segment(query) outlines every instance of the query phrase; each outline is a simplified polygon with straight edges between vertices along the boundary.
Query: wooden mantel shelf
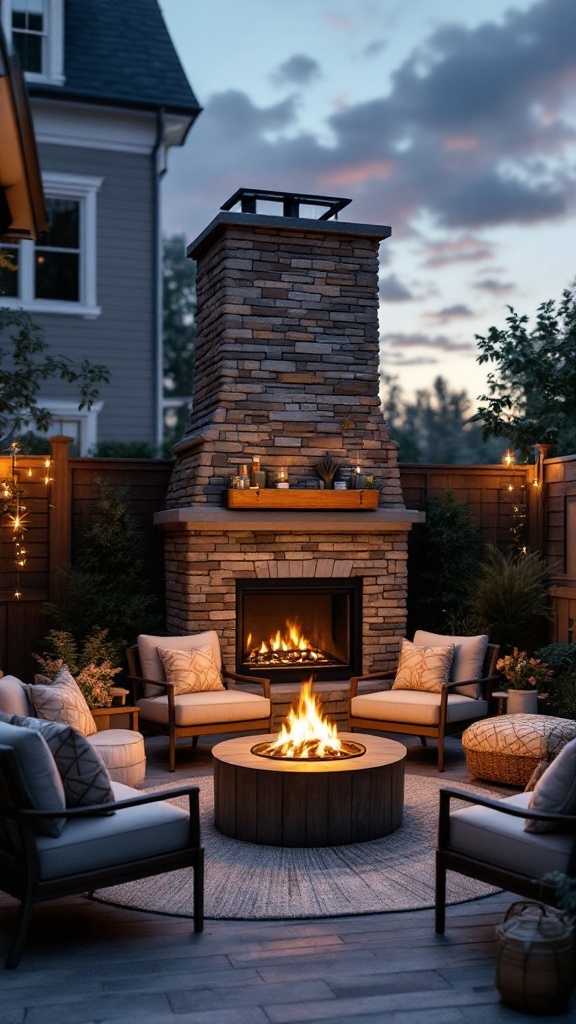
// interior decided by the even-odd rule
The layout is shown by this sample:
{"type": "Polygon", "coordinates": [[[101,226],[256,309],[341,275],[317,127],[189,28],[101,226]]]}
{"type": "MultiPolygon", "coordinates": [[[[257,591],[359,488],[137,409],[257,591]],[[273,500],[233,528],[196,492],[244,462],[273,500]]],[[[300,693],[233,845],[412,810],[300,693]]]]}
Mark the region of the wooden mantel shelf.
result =
{"type": "Polygon", "coordinates": [[[378,508],[379,494],[378,489],[334,490],[330,489],[322,490],[288,488],[290,489],[256,488],[251,490],[230,489],[225,492],[225,504],[228,509],[272,509],[345,510],[361,511],[372,510],[378,508]]]}

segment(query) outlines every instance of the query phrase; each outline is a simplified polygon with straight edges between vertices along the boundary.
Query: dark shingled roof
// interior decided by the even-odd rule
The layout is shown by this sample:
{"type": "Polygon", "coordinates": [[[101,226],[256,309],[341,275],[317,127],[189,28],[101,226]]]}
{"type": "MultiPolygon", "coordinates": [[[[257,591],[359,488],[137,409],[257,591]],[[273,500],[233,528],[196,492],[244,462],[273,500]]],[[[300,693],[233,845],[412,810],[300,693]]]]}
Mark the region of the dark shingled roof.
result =
{"type": "Polygon", "coordinates": [[[170,112],[182,113],[194,117],[201,109],[187,80],[156,0],[65,0],[65,86],[51,86],[28,83],[32,95],[52,96],[148,109],[164,108],[170,112]]]}

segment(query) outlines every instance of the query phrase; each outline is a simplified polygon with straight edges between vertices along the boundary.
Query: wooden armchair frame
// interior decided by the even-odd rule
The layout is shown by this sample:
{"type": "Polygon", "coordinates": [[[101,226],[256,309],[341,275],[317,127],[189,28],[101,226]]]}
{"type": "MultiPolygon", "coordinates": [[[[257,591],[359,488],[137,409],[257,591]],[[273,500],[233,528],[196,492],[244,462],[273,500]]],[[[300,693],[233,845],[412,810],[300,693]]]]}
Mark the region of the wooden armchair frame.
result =
{"type": "Polygon", "coordinates": [[[352,715],[351,708],[351,700],[358,695],[359,686],[361,682],[394,679],[397,669],[388,670],[351,678],[348,731],[358,730],[388,732],[419,736],[424,747],[429,736],[438,740],[438,772],[444,772],[444,740],[446,735],[458,735],[479,716],[453,722],[448,722],[448,697],[450,692],[461,687],[475,684],[480,686],[483,699],[489,700],[495,683],[500,683],[500,677],[495,673],[500,647],[494,644],[488,644],[483,665],[481,678],[449,682],[443,685],[440,697],[439,720],[437,725],[428,725],[363,718],[352,715]]]}
{"type": "Polygon", "coordinates": [[[450,845],[450,800],[455,799],[482,806],[514,817],[556,822],[559,831],[571,833],[574,837],[567,875],[576,876],[576,815],[560,815],[507,804],[505,800],[498,800],[448,787],[441,787],[440,792],[438,838],[436,862],[435,931],[444,935],[446,903],[446,871],[451,870],[486,883],[531,899],[539,900],[554,906],[558,905],[555,886],[541,878],[527,875],[525,861],[518,867],[523,869],[516,872],[496,866],[453,849],[450,845]]]}
{"type": "Polygon", "coordinates": [[[93,891],[98,888],[114,885],[186,867],[193,867],[193,924],[195,933],[203,930],[204,851],[200,844],[199,791],[197,787],[184,786],[153,793],[145,793],[108,804],[47,811],[33,810],[22,781],[16,755],[11,747],[1,745],[0,750],[0,888],[21,902],[15,930],[5,963],[6,968],[15,968],[20,960],[32,914],[34,904],[60,897],[93,891]],[[147,857],[143,843],[141,858],[136,860],[46,880],[42,878],[33,822],[46,818],[73,819],[102,815],[104,805],[106,812],[117,812],[123,809],[172,799],[176,797],[188,797],[190,818],[188,843],[184,848],[147,857]]]}
{"type": "MultiPolygon", "coordinates": [[[[137,644],[126,649],[129,674],[128,681],[132,689],[132,699],[135,704],[144,694],[146,684],[161,688],[167,694],[168,708],[168,719],[166,724],[145,718],[145,711],[140,708],[139,729],[168,736],[169,742],[169,771],[174,772],[176,765],[176,740],[183,737],[192,737],[194,747],[200,735],[208,735],[245,732],[271,732],[272,707],[270,703],[270,716],[266,719],[221,722],[182,726],[176,724],[175,711],[177,696],[174,692],[174,683],[143,677],[137,644]]],[[[263,697],[270,699],[270,680],[266,678],[239,675],[222,667],[221,672],[225,689],[233,689],[238,682],[261,686],[263,697]]]]}

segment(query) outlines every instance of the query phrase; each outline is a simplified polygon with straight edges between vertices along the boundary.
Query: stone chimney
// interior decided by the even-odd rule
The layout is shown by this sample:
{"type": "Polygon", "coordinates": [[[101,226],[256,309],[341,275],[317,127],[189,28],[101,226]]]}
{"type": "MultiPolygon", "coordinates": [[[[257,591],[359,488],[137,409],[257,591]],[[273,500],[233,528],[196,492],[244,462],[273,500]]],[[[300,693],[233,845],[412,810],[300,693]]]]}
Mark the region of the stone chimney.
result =
{"type": "Polygon", "coordinates": [[[222,495],[239,466],[260,454],[263,468],[273,471],[287,465],[292,487],[313,486],[317,480],[313,465],[328,453],[344,470],[360,463],[363,474],[372,474],[380,487],[380,504],[388,508],[404,508],[396,457],[397,445],[390,439],[379,401],[378,244],[392,233],[390,227],[329,220],[349,200],[241,189],[188,248],[188,256],[197,261],[197,334],[192,413],[188,429],[175,448],[177,459],[167,500],[170,508],[221,503],[222,495]],[[256,213],[256,202],[282,202],[285,215],[256,213]],[[321,220],[300,216],[300,205],[328,207],[321,220]]]}

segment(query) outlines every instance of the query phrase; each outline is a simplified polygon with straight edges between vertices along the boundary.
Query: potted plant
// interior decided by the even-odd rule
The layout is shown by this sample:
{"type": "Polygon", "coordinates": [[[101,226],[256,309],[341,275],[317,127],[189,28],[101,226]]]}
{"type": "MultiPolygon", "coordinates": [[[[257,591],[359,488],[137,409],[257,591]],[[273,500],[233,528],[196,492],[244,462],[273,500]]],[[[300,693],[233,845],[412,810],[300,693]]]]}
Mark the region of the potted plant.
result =
{"type": "Polygon", "coordinates": [[[552,670],[538,658],[529,656],[527,652],[514,648],[512,654],[499,659],[495,668],[506,678],[508,691],[507,712],[512,713],[522,712],[529,713],[536,713],[538,693],[541,687],[550,681],[552,670]]]}

